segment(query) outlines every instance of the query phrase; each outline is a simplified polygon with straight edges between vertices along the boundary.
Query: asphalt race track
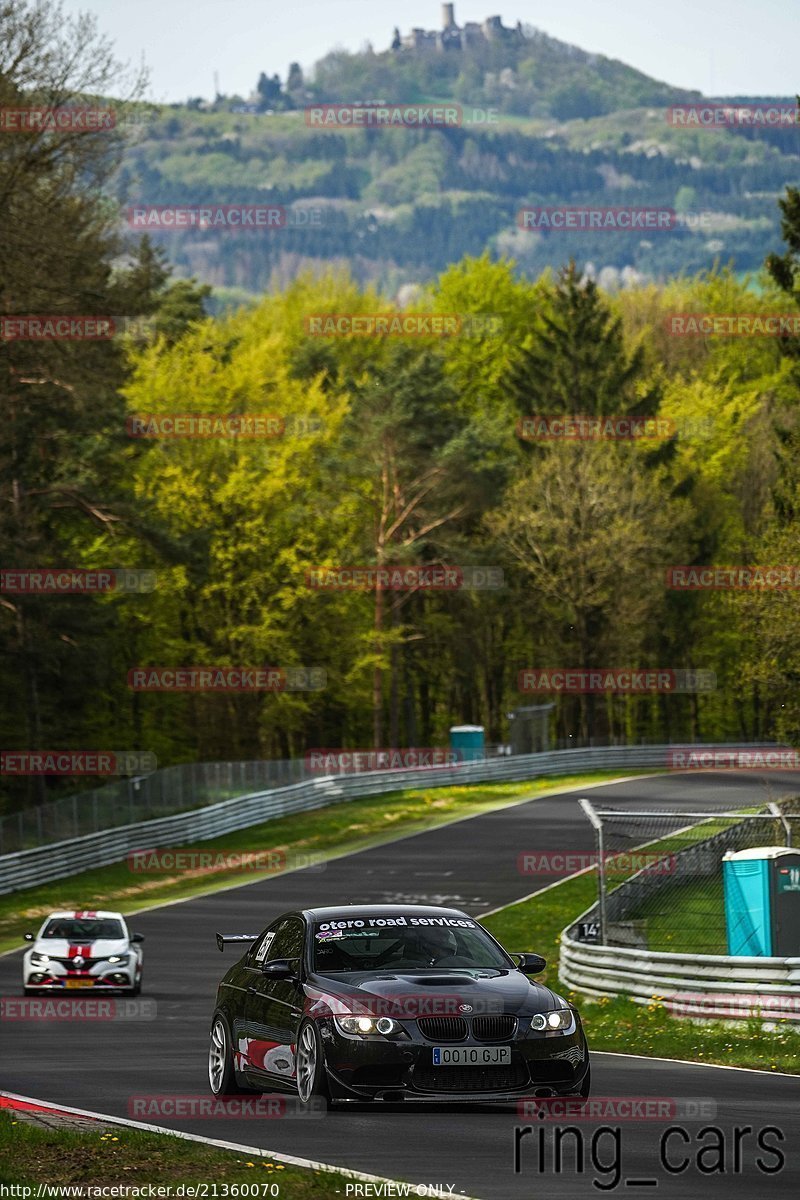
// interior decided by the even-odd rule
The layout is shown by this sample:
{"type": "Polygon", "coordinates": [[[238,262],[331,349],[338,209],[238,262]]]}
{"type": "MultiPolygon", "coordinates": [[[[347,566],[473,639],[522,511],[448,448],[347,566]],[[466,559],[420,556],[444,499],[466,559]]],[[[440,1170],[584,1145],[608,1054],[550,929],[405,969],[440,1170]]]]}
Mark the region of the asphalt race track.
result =
{"type": "MultiPolygon", "coordinates": [[[[605,1194],[687,1198],[800,1196],[800,1079],[623,1056],[593,1055],[594,1097],[651,1097],[703,1101],[716,1107],[703,1119],[611,1121],[612,1131],[601,1135],[598,1124],[577,1123],[578,1133],[564,1138],[560,1172],[554,1161],[553,1123],[520,1118],[515,1110],[423,1108],[406,1105],[348,1108],[319,1118],[174,1120],[150,1115],[154,1123],[416,1183],[438,1184],[475,1198],[582,1197],[605,1194]],[[660,1160],[659,1139],[671,1123],[685,1129],[668,1143],[669,1170],[660,1160]],[[520,1143],[520,1171],[514,1172],[515,1125],[536,1126],[520,1143]],[[578,1137],[583,1147],[583,1172],[575,1169],[578,1137]],[[708,1146],[721,1145],[724,1171],[708,1146]],[[774,1147],[784,1155],[783,1169],[767,1175],[778,1162],[774,1147]]],[[[214,942],[215,931],[256,933],[285,909],[350,902],[446,904],[479,915],[554,882],[551,877],[521,876],[515,863],[521,850],[593,851],[593,833],[572,792],[536,800],[452,824],[326,864],[145,913],[130,922],[146,936],[143,998],[158,1002],[155,1021],[2,1021],[2,1088],[23,1095],[127,1117],[132,1096],[208,1095],[206,1071],[207,1035],[216,986],[234,951],[220,957],[214,942]]],[[[765,801],[768,777],[774,797],[800,791],[800,775],[717,774],[655,776],[594,788],[587,794],[600,805],[639,808],[732,808],[765,801]]],[[[21,996],[20,953],[0,957],[0,995],[21,996]]],[[[526,944],[510,950],[537,950],[534,928],[526,944]]],[[[591,1047],[591,1010],[586,1029],[591,1047]]]]}

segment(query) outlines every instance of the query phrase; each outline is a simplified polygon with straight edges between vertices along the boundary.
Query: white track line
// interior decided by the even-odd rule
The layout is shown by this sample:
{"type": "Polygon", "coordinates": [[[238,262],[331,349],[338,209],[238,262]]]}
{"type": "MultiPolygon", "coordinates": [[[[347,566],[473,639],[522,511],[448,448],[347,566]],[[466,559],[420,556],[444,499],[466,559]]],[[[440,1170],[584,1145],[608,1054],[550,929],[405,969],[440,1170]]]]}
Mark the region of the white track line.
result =
{"type": "Polygon", "coordinates": [[[628,1054],[621,1052],[594,1050],[590,1052],[592,1056],[605,1056],[631,1058],[649,1064],[662,1062],[706,1068],[716,1070],[727,1070],[753,1073],[763,1077],[777,1077],[790,1078],[796,1081],[800,1078],[797,1074],[787,1072],[769,1071],[763,1069],[742,1067],[731,1065],[700,1062],[693,1060],[687,1060],[628,1054]]]}
{"type": "MultiPolygon", "coordinates": [[[[382,1183],[409,1189],[410,1196],[418,1185],[304,1158],[200,1135],[55,1103],[0,1090],[1,1097],[36,1105],[52,1111],[87,1117],[137,1130],[167,1135],[249,1155],[267,1158],[303,1168],[332,1173],[364,1181],[382,1183]]],[[[463,1200],[476,1200],[464,1195],[463,1200]]],[[[462,1198],[463,1193],[458,1193],[458,1200],[462,1198]]]]}
{"type": "MultiPolygon", "coordinates": [[[[558,879],[551,883],[539,888],[519,899],[477,915],[476,919],[478,920],[516,906],[534,898],[551,889],[560,886],[589,872],[595,870],[596,864],[592,863],[587,867],[558,879]]],[[[668,834],[662,834],[657,837],[636,846],[631,850],[642,850],[663,840],[668,836],[672,837],[678,834],[695,828],[698,822],[693,823],[672,831],[668,834]]],[[[714,820],[713,816],[708,820],[714,820]]]]}

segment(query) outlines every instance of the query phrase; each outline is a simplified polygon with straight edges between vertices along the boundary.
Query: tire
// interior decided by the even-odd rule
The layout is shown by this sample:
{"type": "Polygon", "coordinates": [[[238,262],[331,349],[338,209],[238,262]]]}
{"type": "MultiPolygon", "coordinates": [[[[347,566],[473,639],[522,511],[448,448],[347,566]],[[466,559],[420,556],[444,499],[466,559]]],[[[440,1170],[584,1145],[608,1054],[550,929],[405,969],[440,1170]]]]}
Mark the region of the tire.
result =
{"type": "Polygon", "coordinates": [[[325,1068],[323,1047],[316,1023],[306,1019],[301,1025],[297,1035],[296,1062],[296,1076],[298,1095],[301,1106],[309,1109],[317,1107],[331,1108],[331,1100],[325,1068]]]}
{"type": "Polygon", "coordinates": [[[237,1084],[234,1067],[232,1042],[228,1022],[220,1012],[214,1015],[210,1032],[208,1068],[209,1086],[213,1095],[218,1096],[241,1095],[245,1090],[237,1084]]]}

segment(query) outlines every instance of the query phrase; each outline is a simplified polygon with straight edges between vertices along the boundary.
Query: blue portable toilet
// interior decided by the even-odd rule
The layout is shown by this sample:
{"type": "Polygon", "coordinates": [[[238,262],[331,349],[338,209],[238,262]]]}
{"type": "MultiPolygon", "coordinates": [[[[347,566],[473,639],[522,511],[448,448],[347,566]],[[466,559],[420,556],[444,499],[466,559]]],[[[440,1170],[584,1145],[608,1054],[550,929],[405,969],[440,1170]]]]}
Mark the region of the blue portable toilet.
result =
{"type": "Polygon", "coordinates": [[[800,955],[800,851],[790,847],[758,847],[735,852],[729,851],[723,857],[723,876],[728,953],[732,955],[790,957],[800,955]]]}
{"type": "Polygon", "coordinates": [[[462,725],[450,727],[450,748],[455,752],[454,756],[457,762],[479,761],[485,759],[484,727],[475,725],[462,725]]]}

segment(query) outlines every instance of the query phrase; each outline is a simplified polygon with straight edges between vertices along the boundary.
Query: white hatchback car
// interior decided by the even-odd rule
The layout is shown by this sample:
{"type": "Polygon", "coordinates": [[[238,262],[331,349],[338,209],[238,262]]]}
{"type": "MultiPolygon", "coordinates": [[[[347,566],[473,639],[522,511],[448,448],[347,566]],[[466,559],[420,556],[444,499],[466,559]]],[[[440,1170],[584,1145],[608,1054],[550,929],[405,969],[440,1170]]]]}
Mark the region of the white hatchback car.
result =
{"type": "Polygon", "coordinates": [[[48,916],[37,934],[25,933],[25,940],[34,944],[23,955],[23,987],[26,995],[66,989],[88,989],[137,995],[141,989],[142,975],[142,934],[130,933],[122,913],[103,911],[56,911],[48,916]]]}

